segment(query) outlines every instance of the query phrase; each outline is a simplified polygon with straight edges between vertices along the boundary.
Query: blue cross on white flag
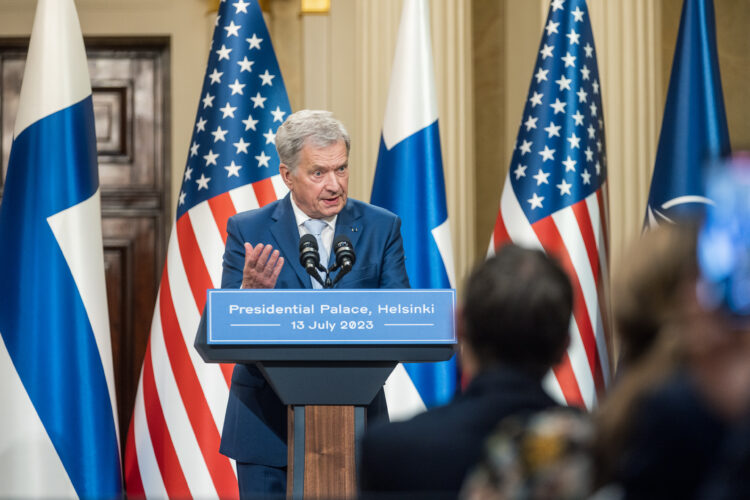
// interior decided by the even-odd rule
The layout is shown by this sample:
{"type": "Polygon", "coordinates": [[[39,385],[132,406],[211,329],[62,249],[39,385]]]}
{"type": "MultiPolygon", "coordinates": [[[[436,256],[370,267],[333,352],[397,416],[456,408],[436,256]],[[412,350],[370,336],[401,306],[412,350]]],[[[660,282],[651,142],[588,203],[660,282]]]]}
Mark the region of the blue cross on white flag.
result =
{"type": "Polygon", "coordinates": [[[0,497],[119,498],[122,494],[112,359],[104,273],[99,190],[92,95],[83,40],[73,0],[39,0],[33,26],[16,120],[4,196],[0,208],[0,404],[0,497]]]}
{"type": "MultiPolygon", "coordinates": [[[[407,272],[412,286],[416,288],[451,288],[455,285],[452,248],[446,203],[432,57],[428,6],[426,0],[405,0],[394,60],[371,202],[394,212],[401,218],[407,272]]],[[[457,386],[455,358],[446,362],[399,365],[389,379],[385,389],[391,419],[406,418],[425,408],[447,403],[452,398],[457,386]]]]}

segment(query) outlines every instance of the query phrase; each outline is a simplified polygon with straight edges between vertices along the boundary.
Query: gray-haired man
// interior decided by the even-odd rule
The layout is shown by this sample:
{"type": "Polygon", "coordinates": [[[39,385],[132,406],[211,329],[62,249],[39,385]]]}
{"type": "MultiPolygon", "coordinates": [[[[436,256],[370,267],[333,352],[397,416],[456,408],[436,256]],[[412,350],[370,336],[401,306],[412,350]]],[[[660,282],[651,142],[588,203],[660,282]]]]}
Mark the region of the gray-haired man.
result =
{"type": "MultiPolygon", "coordinates": [[[[300,236],[314,232],[321,243],[321,254],[331,256],[331,245],[335,235],[347,235],[356,251],[356,266],[338,283],[337,288],[408,288],[399,218],[388,211],[348,198],[349,158],[350,140],[345,128],[330,112],[303,110],[289,116],[277,131],[276,144],[280,159],[280,175],[291,192],[286,197],[262,208],[238,214],[228,220],[222,279],[222,288],[267,288],[290,289],[313,288],[313,281],[298,261],[300,236]]],[[[233,374],[220,452],[236,460],[241,496],[285,494],[286,485],[286,409],[255,366],[237,364],[233,374]]],[[[384,398],[382,391],[370,410],[385,412],[384,398]]]]}

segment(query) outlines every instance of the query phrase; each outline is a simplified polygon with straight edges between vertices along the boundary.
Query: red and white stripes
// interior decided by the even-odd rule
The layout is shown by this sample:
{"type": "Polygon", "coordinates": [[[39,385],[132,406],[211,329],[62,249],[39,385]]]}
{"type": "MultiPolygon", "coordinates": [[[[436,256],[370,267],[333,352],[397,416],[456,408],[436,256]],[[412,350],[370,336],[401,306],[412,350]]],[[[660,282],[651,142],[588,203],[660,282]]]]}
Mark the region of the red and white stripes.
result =
{"type": "Polygon", "coordinates": [[[578,202],[534,223],[529,223],[516,197],[508,177],[505,182],[498,215],[488,254],[493,256],[496,249],[506,242],[513,242],[522,246],[541,249],[555,257],[571,279],[574,295],[574,308],[570,326],[571,344],[562,362],[544,379],[546,388],[562,402],[590,409],[594,407],[608,385],[610,377],[609,351],[608,282],[608,259],[606,215],[606,182],[599,191],[578,202]]]}
{"type": "Polygon", "coordinates": [[[219,453],[220,437],[229,390],[232,366],[205,364],[192,346],[206,298],[206,289],[220,287],[227,218],[238,212],[259,207],[284,196],[288,189],[277,175],[268,179],[243,186],[217,196],[192,208],[177,221],[171,234],[145,358],[126,446],[125,475],[128,495],[161,498],[221,497],[227,498],[238,497],[237,480],[233,462],[219,453]]]}

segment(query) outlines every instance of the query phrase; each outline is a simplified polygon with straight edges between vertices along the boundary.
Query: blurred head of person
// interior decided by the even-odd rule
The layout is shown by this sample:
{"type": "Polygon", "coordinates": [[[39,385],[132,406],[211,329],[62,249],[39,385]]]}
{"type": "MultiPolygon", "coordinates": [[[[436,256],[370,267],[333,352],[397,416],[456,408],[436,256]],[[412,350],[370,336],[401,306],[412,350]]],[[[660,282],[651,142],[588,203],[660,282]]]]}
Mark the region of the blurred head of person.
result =
{"type": "Polygon", "coordinates": [[[696,250],[697,221],[684,221],[676,224],[665,224],[648,231],[634,243],[626,253],[626,257],[620,266],[613,285],[613,312],[620,353],[618,367],[620,373],[639,361],[654,345],[659,334],[666,325],[673,324],[684,317],[685,297],[693,292],[698,274],[696,250]]]}
{"type": "Polygon", "coordinates": [[[573,297],[569,279],[559,265],[541,251],[526,249],[509,244],[499,249],[498,253],[477,267],[468,279],[462,308],[459,314],[459,335],[461,339],[465,365],[469,376],[498,364],[511,366],[535,377],[541,379],[547,371],[561,359],[569,342],[568,328],[572,309],[573,297]]]}

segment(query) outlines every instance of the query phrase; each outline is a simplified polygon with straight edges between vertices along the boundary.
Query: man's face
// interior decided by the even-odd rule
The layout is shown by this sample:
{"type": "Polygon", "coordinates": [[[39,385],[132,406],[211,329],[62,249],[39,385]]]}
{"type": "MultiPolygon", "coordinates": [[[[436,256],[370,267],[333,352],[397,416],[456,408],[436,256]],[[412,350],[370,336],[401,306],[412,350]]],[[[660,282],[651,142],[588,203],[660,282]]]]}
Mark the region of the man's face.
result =
{"type": "Polygon", "coordinates": [[[324,147],[319,147],[306,143],[300,152],[298,165],[295,171],[291,172],[285,164],[280,164],[280,172],[284,181],[292,193],[295,202],[302,211],[311,218],[318,219],[338,214],[346,204],[348,189],[348,157],[345,142],[341,141],[324,147]]]}

